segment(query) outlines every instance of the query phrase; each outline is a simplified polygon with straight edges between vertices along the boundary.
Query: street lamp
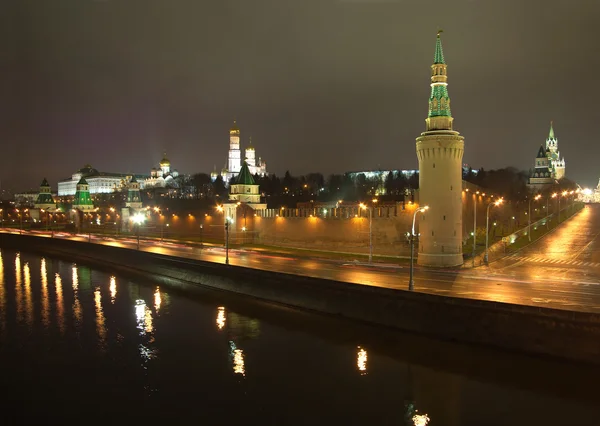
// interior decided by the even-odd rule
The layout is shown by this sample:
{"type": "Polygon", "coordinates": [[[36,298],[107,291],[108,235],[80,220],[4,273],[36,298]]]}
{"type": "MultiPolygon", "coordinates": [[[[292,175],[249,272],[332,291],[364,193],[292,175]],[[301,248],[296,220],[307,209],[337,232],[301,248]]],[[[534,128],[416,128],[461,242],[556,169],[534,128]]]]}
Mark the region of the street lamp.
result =
{"type": "Polygon", "coordinates": [[[364,203],[359,203],[359,207],[364,210],[369,210],[369,263],[372,263],[373,248],[372,239],[372,208],[368,208],[364,203]]]}
{"type": "Polygon", "coordinates": [[[560,195],[558,193],[554,193],[553,195],[552,193],[552,198],[557,198],[558,200],[558,207],[557,220],[557,224],[560,223],[560,195]]]}
{"type": "Polygon", "coordinates": [[[229,258],[228,254],[229,246],[229,230],[230,218],[226,217],[228,218],[225,218],[225,225],[226,239],[225,243],[226,253],[226,262],[225,260],[226,265],[229,265],[229,258]]]}
{"type": "Polygon", "coordinates": [[[22,214],[19,209],[15,209],[15,210],[17,213],[19,217],[20,221],[20,227],[19,232],[20,230],[19,234],[22,234],[22,230],[23,226],[22,221],[22,214]]]}
{"type": "Polygon", "coordinates": [[[201,239],[200,243],[201,249],[203,246],[203,224],[200,224],[200,241],[201,239]]]}
{"type": "Polygon", "coordinates": [[[136,226],[137,236],[137,248],[139,251],[140,247],[140,226],[145,220],[145,216],[141,213],[136,213],[132,218],[132,220],[136,226]]]}
{"type": "Polygon", "coordinates": [[[502,198],[488,204],[486,212],[486,241],[485,246],[484,263],[487,264],[489,259],[488,254],[489,232],[489,215],[490,207],[493,205],[498,206],[503,203],[503,199],[502,198]]]}
{"type": "Polygon", "coordinates": [[[429,206],[425,206],[416,209],[413,215],[412,227],[412,231],[410,237],[410,266],[409,287],[409,291],[414,291],[414,282],[413,278],[414,272],[413,273],[414,265],[414,241],[416,236],[415,231],[416,214],[420,212],[424,212],[429,209],[429,206]]]}
{"type": "MultiPolygon", "coordinates": [[[[530,197],[529,201],[528,216],[528,239],[530,243],[531,241],[531,203],[532,199],[530,197]]],[[[532,198],[536,201],[539,200],[541,197],[541,195],[539,194],[532,198]]]]}

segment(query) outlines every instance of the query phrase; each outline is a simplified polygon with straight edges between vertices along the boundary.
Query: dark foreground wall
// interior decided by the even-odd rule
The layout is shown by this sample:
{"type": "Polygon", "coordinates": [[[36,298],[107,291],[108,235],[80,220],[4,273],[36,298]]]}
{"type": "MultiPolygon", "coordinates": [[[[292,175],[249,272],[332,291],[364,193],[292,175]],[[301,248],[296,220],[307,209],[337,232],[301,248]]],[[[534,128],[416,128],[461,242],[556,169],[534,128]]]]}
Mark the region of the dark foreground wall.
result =
{"type": "Polygon", "coordinates": [[[489,345],[524,352],[566,358],[600,364],[600,315],[475,300],[455,298],[366,286],[328,280],[284,274],[159,255],[132,250],[65,240],[6,234],[0,234],[0,247],[39,252],[88,264],[96,267],[149,278],[156,282],[189,291],[205,289],[228,291],[295,307],[447,339],[489,345]]]}

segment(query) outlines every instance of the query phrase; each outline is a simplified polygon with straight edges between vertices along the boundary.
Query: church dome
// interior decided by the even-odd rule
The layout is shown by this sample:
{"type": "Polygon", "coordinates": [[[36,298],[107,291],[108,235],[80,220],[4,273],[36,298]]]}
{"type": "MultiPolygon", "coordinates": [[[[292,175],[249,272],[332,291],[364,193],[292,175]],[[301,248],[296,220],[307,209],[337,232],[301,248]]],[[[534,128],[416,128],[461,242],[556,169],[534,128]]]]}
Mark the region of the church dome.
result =
{"type": "Polygon", "coordinates": [[[90,164],[86,164],[83,168],[79,169],[78,173],[80,173],[84,176],[88,176],[95,175],[99,174],[98,170],[94,169],[90,164]]]}
{"type": "Polygon", "coordinates": [[[163,167],[170,166],[170,162],[166,156],[166,153],[164,153],[163,158],[160,162],[160,166],[163,167]]]}

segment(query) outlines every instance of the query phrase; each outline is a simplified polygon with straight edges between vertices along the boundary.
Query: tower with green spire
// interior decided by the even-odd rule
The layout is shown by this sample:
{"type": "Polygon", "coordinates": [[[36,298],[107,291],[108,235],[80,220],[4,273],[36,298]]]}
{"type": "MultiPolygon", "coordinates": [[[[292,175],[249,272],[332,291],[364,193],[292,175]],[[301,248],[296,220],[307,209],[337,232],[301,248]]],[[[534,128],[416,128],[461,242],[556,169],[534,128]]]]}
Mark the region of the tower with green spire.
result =
{"type": "Polygon", "coordinates": [[[52,196],[51,192],[51,188],[46,178],[44,178],[40,186],[40,191],[38,196],[33,206],[37,209],[43,209],[47,210],[56,208],[56,204],[52,196]]]}
{"type": "Polygon", "coordinates": [[[464,139],[458,132],[453,130],[453,119],[451,115],[447,69],[442,47],[441,30],[437,34],[433,63],[431,67],[431,92],[429,97],[426,130],[416,140],[416,148],[419,165],[419,207],[428,206],[428,210],[421,212],[419,219],[419,241],[417,261],[421,266],[444,267],[457,266],[463,264],[462,247],[462,161],[464,150],[464,139]]]}
{"type": "Polygon", "coordinates": [[[79,181],[76,186],[76,191],[73,202],[73,209],[79,210],[85,212],[94,211],[94,206],[90,194],[89,189],[89,185],[83,176],[79,181]]]}
{"type": "Polygon", "coordinates": [[[541,190],[546,187],[555,183],[555,181],[565,177],[565,159],[560,157],[560,153],[558,149],[558,142],[553,127],[553,123],[551,120],[549,133],[545,143],[540,146],[537,153],[535,161],[535,167],[530,169],[529,182],[529,186],[535,190],[541,190]]]}
{"type": "Polygon", "coordinates": [[[235,181],[230,186],[229,202],[223,205],[225,217],[230,223],[230,232],[241,232],[250,235],[253,223],[255,211],[266,209],[267,205],[261,202],[261,196],[259,190],[259,186],[255,181],[251,173],[247,162],[243,161],[239,174],[235,177],[235,181]],[[243,217],[243,221],[237,220],[243,217]]]}
{"type": "Polygon", "coordinates": [[[135,176],[132,177],[128,184],[128,192],[125,206],[134,209],[140,209],[143,207],[142,204],[140,190],[140,185],[135,176]]]}

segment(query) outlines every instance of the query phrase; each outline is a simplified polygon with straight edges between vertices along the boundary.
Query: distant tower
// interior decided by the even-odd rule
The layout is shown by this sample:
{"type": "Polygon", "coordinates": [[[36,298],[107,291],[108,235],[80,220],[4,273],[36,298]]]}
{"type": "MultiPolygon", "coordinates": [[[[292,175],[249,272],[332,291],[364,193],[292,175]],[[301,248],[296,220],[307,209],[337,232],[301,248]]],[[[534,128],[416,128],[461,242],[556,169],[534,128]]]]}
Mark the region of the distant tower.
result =
{"type": "Polygon", "coordinates": [[[558,150],[558,141],[554,133],[553,124],[551,120],[550,127],[549,135],[546,141],[546,147],[548,158],[550,162],[549,166],[553,171],[553,179],[562,179],[565,175],[565,162],[564,158],[560,159],[560,153],[558,150]]]}
{"type": "Polygon", "coordinates": [[[40,209],[55,209],[56,205],[51,193],[51,187],[45,177],[40,186],[40,191],[38,196],[34,204],[35,208],[40,209]]]}
{"type": "Polygon", "coordinates": [[[246,162],[247,162],[249,167],[253,170],[256,166],[255,149],[252,144],[252,140],[250,136],[248,146],[245,151],[246,162]]]}
{"type": "Polygon", "coordinates": [[[72,208],[84,212],[94,211],[94,206],[91,198],[89,190],[89,186],[87,182],[83,176],[79,181],[76,186],[76,192],[74,198],[72,208]]]}
{"type": "Polygon", "coordinates": [[[229,177],[233,176],[240,172],[241,166],[240,134],[240,130],[237,125],[235,119],[233,125],[230,131],[230,145],[228,161],[228,171],[229,177]]]}
{"type": "Polygon", "coordinates": [[[211,173],[210,177],[212,182],[215,182],[218,176],[218,173],[216,169],[216,165],[214,165],[213,171],[211,173]]]}
{"type": "Polygon", "coordinates": [[[452,129],[453,120],[450,109],[450,100],[447,88],[447,66],[444,59],[440,35],[438,31],[435,49],[434,62],[431,68],[431,91],[426,129],[416,140],[416,148],[419,165],[419,203],[423,206],[428,204],[429,210],[421,215],[419,225],[420,235],[418,256],[417,261],[419,265],[439,267],[457,266],[463,264],[462,247],[462,162],[464,148],[464,138],[456,131],[452,129]]]}
{"type": "MultiPolygon", "coordinates": [[[[128,185],[128,191],[127,198],[125,206],[135,210],[142,208],[142,203],[140,193],[140,184],[136,179],[134,175],[128,185]]],[[[162,168],[162,161],[161,166],[162,168]]]]}
{"type": "Polygon", "coordinates": [[[167,157],[165,152],[163,155],[163,159],[160,161],[159,166],[160,164],[160,169],[162,172],[162,176],[165,177],[169,175],[170,173],[170,162],[167,157]]]}

